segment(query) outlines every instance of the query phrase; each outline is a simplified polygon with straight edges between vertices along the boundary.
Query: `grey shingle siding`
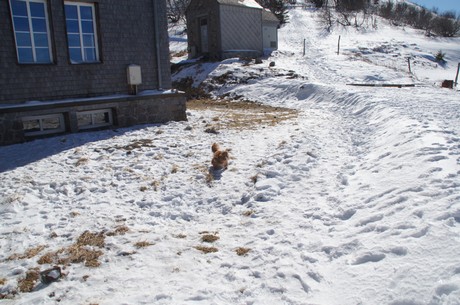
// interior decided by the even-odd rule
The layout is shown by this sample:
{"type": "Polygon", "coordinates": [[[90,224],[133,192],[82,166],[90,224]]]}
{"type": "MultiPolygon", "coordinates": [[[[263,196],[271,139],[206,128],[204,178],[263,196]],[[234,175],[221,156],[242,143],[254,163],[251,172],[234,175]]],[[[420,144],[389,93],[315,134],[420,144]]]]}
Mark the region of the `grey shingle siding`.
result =
{"type": "MultiPolygon", "coordinates": [[[[142,83],[138,90],[158,89],[158,78],[154,34],[154,29],[152,0],[121,1],[117,0],[95,0],[96,5],[101,63],[91,64],[70,64],[67,48],[63,0],[49,0],[48,3],[54,63],[45,65],[29,65],[17,63],[15,44],[8,1],[2,0],[0,4],[0,72],[0,103],[13,103],[31,100],[40,100],[59,99],[71,97],[85,97],[128,92],[128,88],[126,76],[126,67],[130,64],[139,64],[142,69],[142,83]]],[[[163,89],[167,89],[171,87],[169,60],[169,51],[166,18],[161,18],[157,21],[161,27],[160,33],[161,81],[163,89]]],[[[155,0],[157,7],[157,14],[165,16],[166,5],[164,1],[155,0]]]]}
{"type": "Polygon", "coordinates": [[[71,64],[68,54],[64,10],[64,0],[48,0],[48,11],[54,60],[52,64],[18,64],[8,0],[0,0],[0,145],[13,144],[46,134],[51,131],[41,129],[37,132],[24,131],[24,121],[38,120],[42,117],[58,116],[62,124],[50,132],[60,133],[75,132],[86,129],[84,123],[78,122],[78,113],[85,111],[101,111],[111,114],[113,121],[108,120],[104,127],[126,127],[138,124],[160,123],[172,120],[186,120],[186,99],[183,94],[172,91],[151,92],[136,96],[127,94],[131,89],[127,82],[127,67],[131,64],[138,64],[142,70],[142,83],[137,90],[171,89],[171,79],[169,57],[169,40],[167,31],[166,4],[165,0],[135,0],[131,1],[113,0],[80,0],[80,2],[95,3],[100,62],[89,64],[71,64]],[[28,101],[43,101],[40,103],[22,103],[28,101]]]}
{"type": "Polygon", "coordinates": [[[263,47],[262,42],[261,13],[260,9],[227,5],[221,5],[220,8],[222,45],[222,51],[225,52],[231,50],[252,50],[261,52],[263,47]]]}

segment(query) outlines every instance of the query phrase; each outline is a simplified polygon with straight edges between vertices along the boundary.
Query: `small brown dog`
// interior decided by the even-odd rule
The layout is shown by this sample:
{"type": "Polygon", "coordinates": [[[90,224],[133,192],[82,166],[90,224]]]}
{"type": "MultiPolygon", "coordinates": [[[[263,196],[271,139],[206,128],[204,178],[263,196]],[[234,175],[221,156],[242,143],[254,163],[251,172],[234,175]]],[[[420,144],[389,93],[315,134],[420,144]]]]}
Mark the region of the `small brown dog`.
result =
{"type": "Polygon", "coordinates": [[[217,170],[227,169],[228,165],[228,161],[229,157],[228,150],[222,151],[224,150],[220,150],[219,144],[215,143],[212,146],[213,157],[211,162],[214,169],[217,170]]]}

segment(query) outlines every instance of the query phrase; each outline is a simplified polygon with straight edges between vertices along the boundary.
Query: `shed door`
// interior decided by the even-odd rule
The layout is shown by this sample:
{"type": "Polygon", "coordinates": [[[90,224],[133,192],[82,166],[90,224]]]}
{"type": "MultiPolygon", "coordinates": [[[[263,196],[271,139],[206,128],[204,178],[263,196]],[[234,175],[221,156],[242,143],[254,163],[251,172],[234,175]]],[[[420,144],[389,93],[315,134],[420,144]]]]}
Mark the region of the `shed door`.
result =
{"type": "Polygon", "coordinates": [[[208,24],[207,19],[204,18],[200,20],[200,32],[201,48],[201,52],[203,53],[207,53],[209,52],[208,43],[208,24]]]}

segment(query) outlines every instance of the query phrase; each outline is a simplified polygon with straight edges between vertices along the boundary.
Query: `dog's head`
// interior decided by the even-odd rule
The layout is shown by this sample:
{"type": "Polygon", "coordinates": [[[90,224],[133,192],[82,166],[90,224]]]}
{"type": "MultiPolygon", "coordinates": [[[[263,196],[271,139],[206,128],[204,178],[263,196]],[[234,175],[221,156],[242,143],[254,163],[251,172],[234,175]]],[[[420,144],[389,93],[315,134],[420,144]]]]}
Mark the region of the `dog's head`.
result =
{"type": "Polygon", "coordinates": [[[226,151],[220,151],[216,152],[216,157],[221,161],[227,160],[229,157],[228,152],[226,151]]]}

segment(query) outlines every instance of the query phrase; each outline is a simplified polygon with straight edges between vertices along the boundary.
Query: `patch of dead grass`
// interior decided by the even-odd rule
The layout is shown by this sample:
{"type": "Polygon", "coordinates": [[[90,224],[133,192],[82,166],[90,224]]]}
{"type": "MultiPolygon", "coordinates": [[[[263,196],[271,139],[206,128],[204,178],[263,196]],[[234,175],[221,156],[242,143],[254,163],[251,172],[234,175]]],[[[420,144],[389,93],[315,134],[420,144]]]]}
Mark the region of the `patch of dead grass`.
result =
{"type": "Polygon", "coordinates": [[[238,256],[243,256],[247,255],[248,252],[252,250],[250,248],[238,247],[235,251],[238,256]]]}
{"type": "Polygon", "coordinates": [[[103,232],[96,233],[88,232],[90,231],[86,231],[82,234],[81,234],[77,240],[76,246],[93,246],[101,248],[105,246],[105,236],[103,232]]]}
{"type": "Polygon", "coordinates": [[[37,263],[41,265],[46,264],[51,264],[55,261],[57,260],[57,253],[55,252],[47,252],[47,253],[43,255],[38,259],[37,263]]]}
{"type": "Polygon", "coordinates": [[[75,211],[72,211],[70,214],[71,217],[74,218],[80,215],[80,213],[75,211]]]}
{"type": "Polygon", "coordinates": [[[243,211],[242,215],[248,217],[252,216],[255,212],[254,210],[248,210],[244,212],[243,211]]]}
{"type": "Polygon", "coordinates": [[[137,242],[133,245],[137,248],[139,249],[141,248],[145,248],[153,245],[155,244],[147,241],[140,241],[138,242],[137,242]]]}
{"type": "Polygon", "coordinates": [[[67,265],[79,263],[84,263],[85,266],[90,267],[96,267],[100,266],[99,257],[103,255],[103,251],[93,248],[103,248],[105,245],[105,235],[103,232],[97,233],[86,231],[80,235],[75,243],[69,247],[63,248],[53,252],[49,252],[40,257],[38,261],[39,264],[52,264],[67,265]]]}
{"type": "Polygon", "coordinates": [[[43,245],[39,245],[39,246],[26,250],[25,253],[21,254],[14,254],[7,258],[7,260],[12,260],[29,259],[34,257],[44,249],[47,247],[43,245]]]}
{"type": "Polygon", "coordinates": [[[0,286],[2,286],[6,284],[7,280],[4,278],[0,278],[0,286]]]}
{"type": "Polygon", "coordinates": [[[200,251],[205,254],[218,252],[218,249],[214,247],[197,246],[196,245],[195,249],[200,251]]]}
{"type": "Polygon", "coordinates": [[[31,292],[34,288],[36,284],[36,283],[39,279],[39,269],[37,268],[32,268],[34,269],[29,269],[26,274],[26,277],[18,281],[18,290],[21,292],[31,292]]]}
{"type": "Polygon", "coordinates": [[[291,120],[297,118],[298,114],[297,110],[281,107],[274,107],[250,101],[246,101],[203,99],[195,99],[187,102],[187,109],[200,111],[201,110],[210,110],[218,113],[213,118],[213,126],[208,128],[206,132],[211,133],[227,129],[257,129],[266,126],[273,126],[287,120],[291,120]]]}
{"type": "Polygon", "coordinates": [[[114,236],[123,235],[129,232],[129,228],[127,226],[123,225],[115,227],[115,230],[111,231],[106,234],[106,236],[114,236]]]}
{"type": "Polygon", "coordinates": [[[204,234],[201,238],[201,239],[203,242],[212,243],[220,239],[220,237],[216,235],[212,234],[204,234]]]}
{"type": "Polygon", "coordinates": [[[59,264],[65,265],[73,263],[83,263],[87,267],[91,267],[95,268],[100,266],[99,257],[103,255],[103,252],[99,250],[89,249],[84,246],[76,244],[66,249],[67,257],[59,260],[59,264]]]}
{"type": "Polygon", "coordinates": [[[89,161],[89,159],[85,157],[80,158],[75,164],[75,166],[78,166],[76,167],[87,164],[89,161]]]}

